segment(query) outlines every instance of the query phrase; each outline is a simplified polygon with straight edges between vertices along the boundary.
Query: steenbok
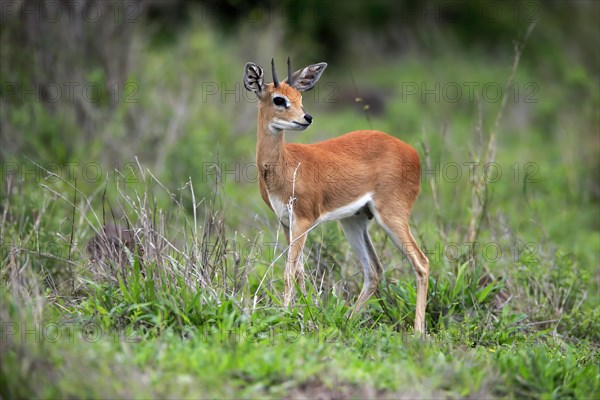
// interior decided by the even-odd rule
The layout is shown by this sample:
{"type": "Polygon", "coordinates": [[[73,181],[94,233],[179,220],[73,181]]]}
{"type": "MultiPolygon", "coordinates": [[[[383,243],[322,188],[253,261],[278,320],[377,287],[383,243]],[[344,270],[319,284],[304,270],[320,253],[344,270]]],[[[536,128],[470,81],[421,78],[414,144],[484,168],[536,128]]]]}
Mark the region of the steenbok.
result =
{"type": "Polygon", "coordinates": [[[288,58],[288,77],[280,83],[272,60],[273,83],[265,83],[263,68],[255,63],[246,63],[244,70],[244,84],[246,89],[255,93],[258,98],[258,123],[256,155],[260,192],[265,202],[274,211],[282,226],[289,244],[284,277],[285,284],[284,305],[288,306],[292,298],[295,282],[304,289],[302,252],[308,232],[321,222],[339,220],[346,236],[362,265],[364,274],[363,287],[353,311],[357,312],[375,291],[383,273],[383,268],[374,250],[368,231],[369,221],[374,218],[390,237],[394,243],[409,259],[416,273],[417,291],[415,330],[423,333],[425,329],[425,314],[428,285],[429,261],[416,243],[410,232],[409,219],[412,207],[420,191],[420,159],[415,149],[402,141],[383,132],[371,130],[357,130],[336,138],[313,144],[287,143],[284,138],[285,130],[302,131],[311,125],[313,117],[304,111],[301,92],[309,90],[315,86],[326,67],[326,63],[313,64],[292,73],[288,58]]]}

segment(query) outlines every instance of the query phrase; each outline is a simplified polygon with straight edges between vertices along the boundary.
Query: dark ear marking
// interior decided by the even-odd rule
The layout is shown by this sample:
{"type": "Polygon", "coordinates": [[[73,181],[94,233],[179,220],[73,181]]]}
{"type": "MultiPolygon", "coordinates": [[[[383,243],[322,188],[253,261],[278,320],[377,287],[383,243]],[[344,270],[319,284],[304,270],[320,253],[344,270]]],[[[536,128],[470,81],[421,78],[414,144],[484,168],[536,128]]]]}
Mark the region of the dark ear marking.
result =
{"type": "Polygon", "coordinates": [[[252,63],[246,63],[244,70],[244,80],[243,78],[244,85],[247,90],[255,92],[259,97],[262,92],[264,85],[263,79],[264,73],[263,69],[259,65],[252,63]]]}

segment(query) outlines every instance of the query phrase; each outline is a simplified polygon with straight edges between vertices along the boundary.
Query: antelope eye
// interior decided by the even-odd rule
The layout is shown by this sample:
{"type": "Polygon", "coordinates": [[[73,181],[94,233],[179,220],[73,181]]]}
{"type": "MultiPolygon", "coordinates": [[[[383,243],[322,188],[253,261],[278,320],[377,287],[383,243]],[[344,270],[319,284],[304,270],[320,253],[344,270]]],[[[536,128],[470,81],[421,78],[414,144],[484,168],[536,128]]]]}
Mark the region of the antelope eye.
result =
{"type": "Polygon", "coordinates": [[[286,102],[284,98],[282,97],[276,97],[273,99],[273,103],[278,106],[285,106],[286,104],[286,102]]]}

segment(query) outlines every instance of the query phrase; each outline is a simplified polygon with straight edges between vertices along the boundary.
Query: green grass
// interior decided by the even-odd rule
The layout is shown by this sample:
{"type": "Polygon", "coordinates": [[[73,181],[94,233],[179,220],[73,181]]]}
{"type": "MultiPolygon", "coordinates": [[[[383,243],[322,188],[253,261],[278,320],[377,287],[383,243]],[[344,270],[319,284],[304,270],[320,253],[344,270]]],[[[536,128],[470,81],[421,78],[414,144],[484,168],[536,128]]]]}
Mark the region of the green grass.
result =
{"type": "MultiPolygon", "coordinates": [[[[416,296],[413,278],[407,266],[375,230],[377,245],[387,265],[402,265],[387,269],[385,281],[362,315],[348,320],[349,306],[361,283],[355,269],[349,277],[335,267],[349,252],[337,226],[329,224],[308,243],[312,253],[323,246],[317,260],[325,265],[321,277],[309,260],[310,289],[290,311],[281,307],[281,272],[270,263],[282,250],[260,251],[273,233],[265,232],[252,249],[256,250],[234,253],[240,246],[222,241],[232,240],[224,226],[208,226],[205,221],[223,217],[216,203],[208,203],[202,220],[194,220],[173,196],[168,219],[158,223],[150,217],[163,213],[151,203],[151,182],[145,190],[120,193],[123,201],[137,217],[142,251],[125,252],[128,260],[123,267],[106,260],[91,263],[79,245],[68,242],[70,226],[64,228],[65,242],[55,247],[55,254],[38,248],[42,232],[60,231],[71,195],[59,200],[52,191],[36,191],[44,218],[37,222],[28,220],[28,204],[9,197],[11,224],[4,227],[17,242],[3,255],[2,322],[2,395],[8,397],[121,397],[283,397],[287,396],[388,397],[477,397],[570,398],[594,397],[600,390],[597,367],[599,361],[596,299],[585,284],[588,276],[576,267],[574,258],[542,252],[534,262],[524,257],[513,264],[513,268],[490,279],[489,266],[479,252],[471,263],[465,254],[433,264],[427,312],[428,335],[420,337],[412,332],[416,296]],[[163,247],[159,254],[151,254],[150,247],[160,248],[168,231],[177,247],[163,247]],[[181,229],[171,230],[172,221],[180,221],[181,229]],[[38,231],[30,236],[28,222],[38,231]],[[74,261],[66,264],[70,252],[74,261]],[[204,261],[192,263],[194,256],[204,261]]],[[[74,236],[88,235],[91,229],[83,217],[76,217],[81,223],[74,236]]],[[[75,201],[76,216],[90,200],[84,197],[75,201]]]]}

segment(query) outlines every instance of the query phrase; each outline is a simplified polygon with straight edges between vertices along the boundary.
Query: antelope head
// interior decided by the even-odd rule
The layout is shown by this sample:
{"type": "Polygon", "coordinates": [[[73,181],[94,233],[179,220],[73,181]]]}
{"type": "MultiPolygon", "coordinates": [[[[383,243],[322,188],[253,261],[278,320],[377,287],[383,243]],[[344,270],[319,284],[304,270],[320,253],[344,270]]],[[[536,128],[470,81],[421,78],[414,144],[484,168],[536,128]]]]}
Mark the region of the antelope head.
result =
{"type": "Polygon", "coordinates": [[[273,59],[271,63],[273,83],[264,84],[264,72],[262,67],[253,63],[246,63],[244,70],[244,85],[246,89],[255,93],[259,100],[259,119],[266,122],[270,134],[280,133],[284,130],[302,131],[312,124],[313,117],[305,111],[302,104],[302,97],[301,92],[308,91],[314,87],[327,66],[324,62],[308,66],[292,73],[290,61],[288,57],[288,77],[279,83],[273,59]]]}

